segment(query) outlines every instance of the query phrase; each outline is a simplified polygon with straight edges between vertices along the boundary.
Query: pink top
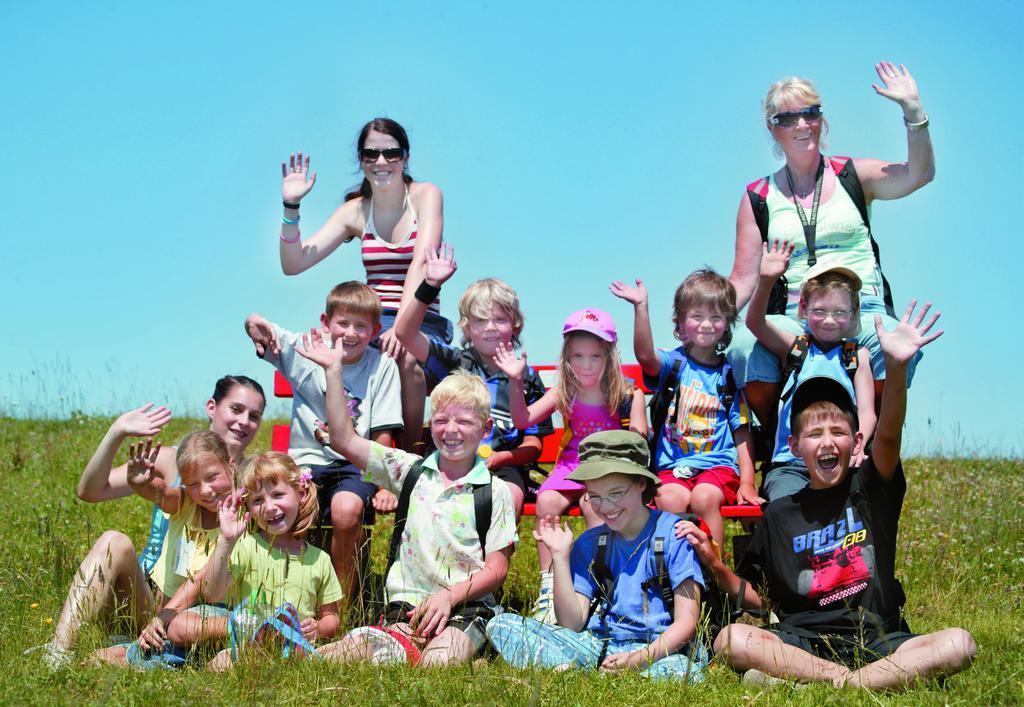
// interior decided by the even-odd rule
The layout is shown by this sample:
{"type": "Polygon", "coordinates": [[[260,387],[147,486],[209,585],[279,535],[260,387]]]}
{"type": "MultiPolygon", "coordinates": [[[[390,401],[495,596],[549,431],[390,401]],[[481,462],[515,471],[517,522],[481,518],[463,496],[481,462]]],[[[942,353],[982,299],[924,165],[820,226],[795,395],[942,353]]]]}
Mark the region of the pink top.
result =
{"type": "Polygon", "coordinates": [[[583,485],[565,478],[579,465],[578,449],[580,442],[591,434],[601,431],[622,429],[621,416],[617,413],[610,413],[606,404],[597,405],[582,403],[578,399],[573,402],[568,423],[572,432],[572,436],[561,453],[546,481],[542,485],[540,490],[583,490],[583,485]]]}
{"type": "MultiPolygon", "coordinates": [[[[395,310],[399,308],[407,272],[412,262],[417,234],[417,216],[406,191],[405,208],[410,210],[412,217],[412,227],[410,232],[404,239],[392,243],[377,237],[373,217],[373,203],[371,197],[367,222],[362,239],[362,258],[367,277],[367,285],[376,292],[380,298],[383,308],[395,310]]],[[[439,299],[435,299],[428,307],[428,310],[440,315],[439,299]]]]}

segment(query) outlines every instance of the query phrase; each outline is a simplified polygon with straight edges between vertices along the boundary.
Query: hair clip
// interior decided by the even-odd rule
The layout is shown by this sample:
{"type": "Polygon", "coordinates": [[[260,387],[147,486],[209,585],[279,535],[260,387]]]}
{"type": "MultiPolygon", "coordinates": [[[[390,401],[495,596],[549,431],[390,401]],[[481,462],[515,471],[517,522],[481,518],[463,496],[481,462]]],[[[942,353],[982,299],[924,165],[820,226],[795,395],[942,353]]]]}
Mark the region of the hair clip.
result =
{"type": "Polygon", "coordinates": [[[299,479],[300,483],[304,484],[308,484],[312,480],[312,476],[311,472],[307,469],[303,469],[300,474],[299,479]]]}

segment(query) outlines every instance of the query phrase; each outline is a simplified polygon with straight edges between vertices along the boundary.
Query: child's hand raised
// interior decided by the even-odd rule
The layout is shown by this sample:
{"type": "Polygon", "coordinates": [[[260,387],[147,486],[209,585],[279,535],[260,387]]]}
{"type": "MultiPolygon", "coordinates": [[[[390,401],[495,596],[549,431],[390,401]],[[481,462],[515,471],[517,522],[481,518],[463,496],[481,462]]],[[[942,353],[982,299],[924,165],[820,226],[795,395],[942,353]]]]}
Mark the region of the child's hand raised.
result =
{"type": "Polygon", "coordinates": [[[238,538],[246,532],[250,517],[249,512],[239,513],[244,506],[240,492],[233,492],[218,504],[218,518],[222,538],[231,543],[235,542],[238,538]]]}
{"type": "Polygon", "coordinates": [[[296,347],[296,352],[301,355],[326,369],[335,366],[341,366],[344,355],[344,349],[340,340],[336,341],[334,348],[328,347],[320,329],[312,328],[309,333],[302,336],[302,347],[296,347]]]}
{"type": "Polygon", "coordinates": [[[248,336],[252,339],[258,356],[262,358],[268,351],[276,357],[280,352],[280,344],[273,325],[263,317],[257,314],[253,314],[248,317],[245,323],[245,329],[248,336]]]}
{"type": "Polygon", "coordinates": [[[316,172],[309,173],[310,156],[306,155],[304,161],[302,152],[290,154],[288,165],[282,162],[282,197],[284,202],[297,203],[313,188],[316,178],[316,172]]]}
{"type": "Polygon", "coordinates": [[[794,245],[788,241],[776,239],[771,246],[766,242],[762,244],[762,254],[759,273],[762,278],[776,280],[784,274],[788,268],[790,257],[794,249],[794,245]]]}
{"type": "Polygon", "coordinates": [[[920,349],[943,335],[943,330],[928,334],[940,317],[940,313],[935,313],[925,324],[924,321],[931,307],[931,303],[926,303],[914,318],[914,310],[917,305],[917,300],[911,300],[896,328],[891,332],[885,331],[880,314],[875,316],[876,333],[887,364],[904,365],[911,361],[920,349]]]}
{"type": "Polygon", "coordinates": [[[680,539],[685,539],[691,546],[701,562],[706,567],[712,567],[719,559],[719,555],[716,551],[713,539],[692,522],[687,520],[680,520],[674,525],[675,536],[680,539]]]}
{"type": "Polygon", "coordinates": [[[424,278],[428,285],[439,288],[457,271],[457,264],[454,258],[454,250],[451,245],[442,243],[437,252],[427,248],[426,255],[426,265],[424,278]]]}
{"type": "Polygon", "coordinates": [[[609,287],[610,291],[616,296],[636,306],[646,305],[648,301],[648,292],[640,279],[635,279],[636,286],[632,287],[620,281],[613,281],[609,287]]]}
{"type": "Polygon", "coordinates": [[[498,368],[504,372],[510,380],[523,381],[525,377],[525,373],[527,366],[526,360],[527,356],[524,351],[521,358],[517,356],[511,346],[503,343],[498,345],[493,359],[498,368]]]}
{"type": "Polygon", "coordinates": [[[557,518],[549,515],[537,519],[535,528],[532,532],[534,539],[545,544],[553,556],[558,555],[560,556],[570,551],[574,540],[574,536],[568,522],[560,525],[557,518]]]}
{"type": "Polygon", "coordinates": [[[140,442],[129,447],[129,457],[126,470],[128,484],[133,487],[147,485],[153,481],[156,462],[161,446],[158,441],[154,447],[153,439],[149,438],[144,445],[140,442]]]}
{"type": "Polygon", "coordinates": [[[129,411],[121,415],[113,424],[123,435],[137,437],[151,437],[156,436],[171,418],[171,411],[163,405],[154,409],[151,402],[137,409],[129,411]]]}

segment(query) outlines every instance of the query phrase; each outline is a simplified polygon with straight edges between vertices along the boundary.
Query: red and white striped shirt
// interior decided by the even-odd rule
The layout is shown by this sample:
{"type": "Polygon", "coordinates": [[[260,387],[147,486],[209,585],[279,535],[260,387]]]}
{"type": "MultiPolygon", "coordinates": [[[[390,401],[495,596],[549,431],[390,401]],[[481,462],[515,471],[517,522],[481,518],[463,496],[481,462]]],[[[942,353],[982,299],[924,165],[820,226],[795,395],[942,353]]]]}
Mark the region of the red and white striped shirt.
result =
{"type": "MultiPolygon", "coordinates": [[[[392,243],[376,237],[373,219],[373,205],[371,199],[367,224],[362,237],[361,254],[367,277],[367,283],[379,296],[384,309],[397,310],[400,306],[402,294],[407,272],[412,262],[417,234],[417,216],[407,195],[406,199],[407,207],[411,212],[413,224],[410,233],[402,240],[392,243]]],[[[440,306],[439,299],[435,299],[428,307],[429,311],[440,314],[440,306]]]]}

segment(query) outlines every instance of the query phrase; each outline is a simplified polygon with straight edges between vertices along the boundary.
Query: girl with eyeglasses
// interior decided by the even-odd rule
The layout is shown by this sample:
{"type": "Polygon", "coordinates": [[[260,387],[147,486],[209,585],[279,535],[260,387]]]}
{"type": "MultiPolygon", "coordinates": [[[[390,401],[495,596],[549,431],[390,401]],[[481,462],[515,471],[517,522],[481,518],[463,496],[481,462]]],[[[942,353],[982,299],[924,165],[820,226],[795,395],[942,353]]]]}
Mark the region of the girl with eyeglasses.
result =
{"type": "MultiPolygon", "coordinates": [[[[402,382],[405,429],[402,442],[407,448],[418,442],[423,423],[425,384],[423,373],[412,356],[407,353],[394,332],[394,324],[404,304],[412,299],[424,275],[426,251],[436,252],[441,245],[443,222],[441,189],[431,183],[414,181],[408,171],[410,145],[406,130],[395,121],[387,118],[375,118],[362,127],[357,140],[357,156],[364,176],[360,186],[346,195],[345,201],[314,234],[303,240],[300,230],[299,202],[313,189],[317,173],[310,170],[310,155],[294,152],[282,166],[283,217],[280,238],[280,256],[283,273],[296,275],[319,263],[341,245],[359,238],[368,285],[380,296],[383,308],[379,347],[399,364],[402,382]]],[[[431,339],[450,344],[453,331],[451,322],[440,315],[438,293],[434,291],[421,330],[431,339]]]]}
{"type": "MultiPolygon", "coordinates": [[[[887,318],[888,329],[896,325],[892,301],[868,219],[868,209],[875,200],[894,200],[910,194],[934,179],[934,156],[928,127],[929,119],[922,106],[916,82],[905,66],[884,62],[874,65],[881,82],[872,85],[876,93],[900,105],[909,146],[905,162],[823,155],[828,126],[821,97],[809,79],[790,77],[771,85],[763,104],[765,123],[772,138],[776,155],[786,160],[775,173],[751,183],[742,197],[737,218],[735,262],[729,278],[736,288],[738,308],[745,307],[757,283],[763,243],[786,240],[796,245],[787,268],[772,292],[768,305],[769,321],[791,334],[803,333],[803,323],[797,319],[800,289],[808,271],[820,263],[851,269],[862,281],[860,316],[865,319],[855,340],[869,350],[875,380],[884,378],[884,364],[872,321],[875,313],[887,318]]],[[[745,389],[748,402],[760,420],[765,421],[779,394],[781,367],[779,360],[742,328],[737,330],[729,357],[739,385],[745,389]]],[[[909,369],[912,378],[915,361],[909,369]]]]}

